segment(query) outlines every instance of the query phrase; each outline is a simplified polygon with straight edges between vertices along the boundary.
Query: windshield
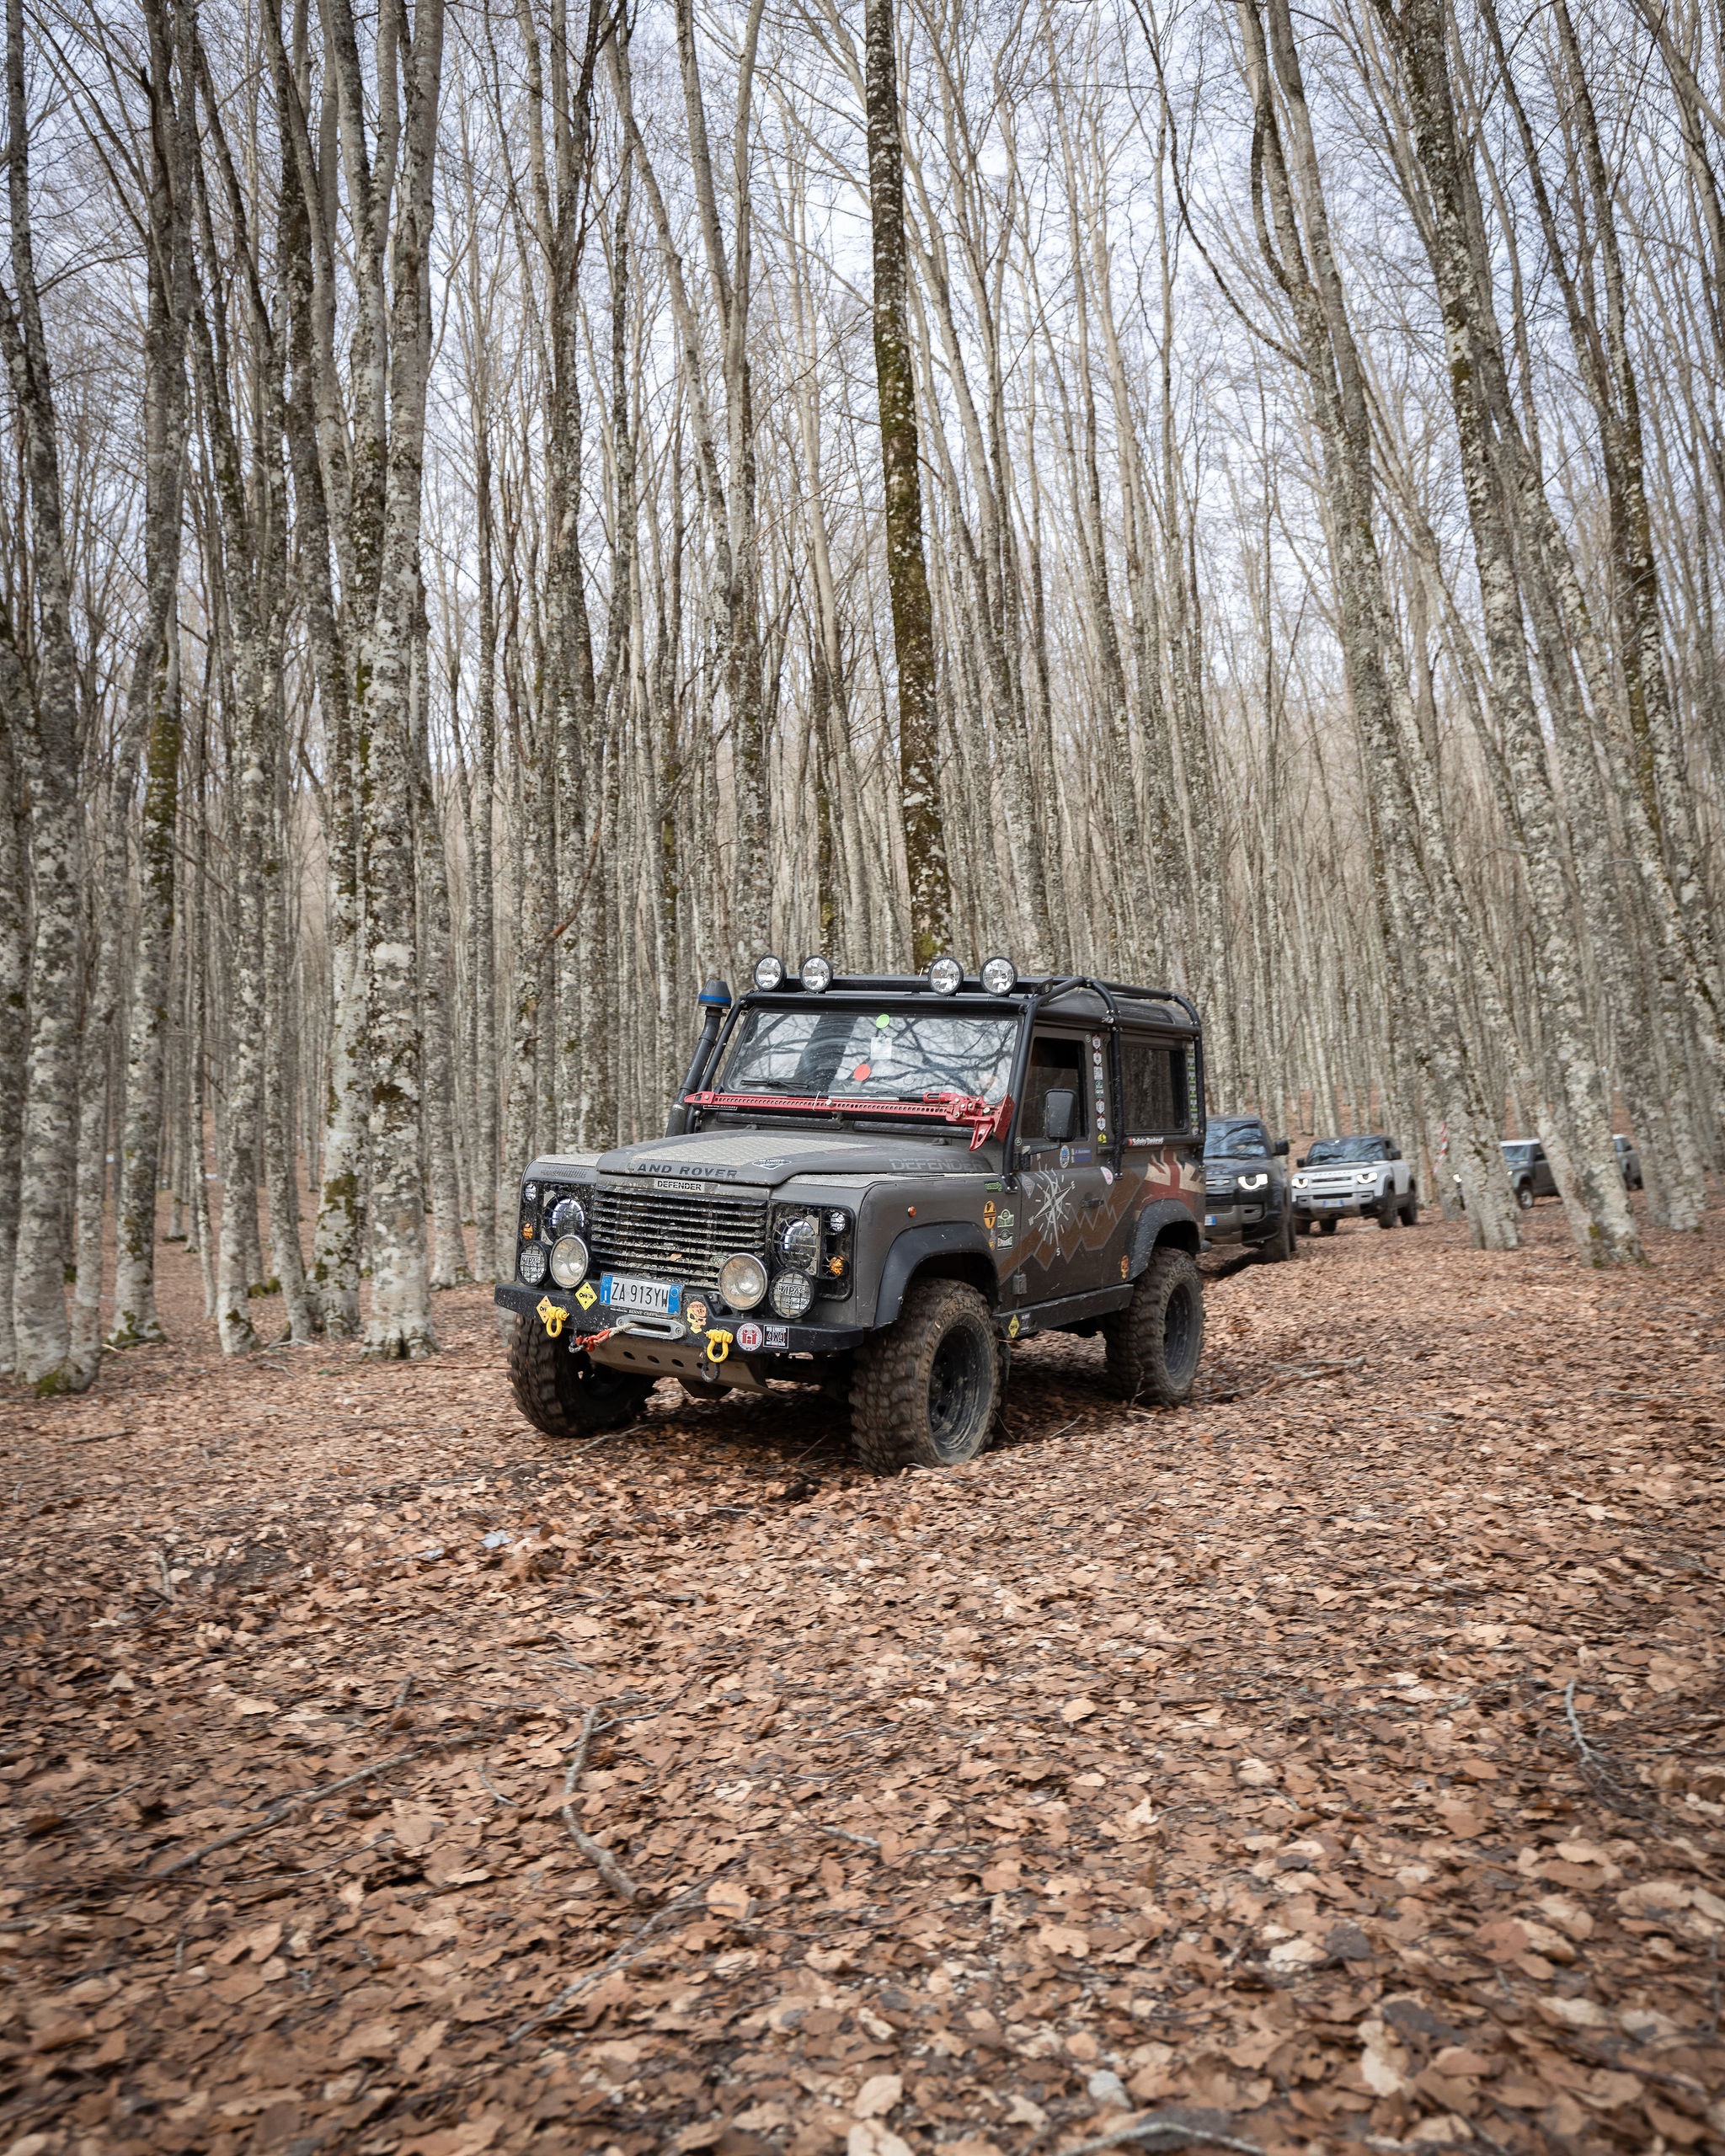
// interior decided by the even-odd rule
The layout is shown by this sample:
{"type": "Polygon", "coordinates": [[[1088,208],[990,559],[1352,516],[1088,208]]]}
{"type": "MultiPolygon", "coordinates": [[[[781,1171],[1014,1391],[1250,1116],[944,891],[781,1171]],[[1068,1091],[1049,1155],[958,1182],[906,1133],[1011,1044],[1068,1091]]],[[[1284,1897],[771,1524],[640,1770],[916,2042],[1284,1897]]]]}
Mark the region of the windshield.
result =
{"type": "Polygon", "coordinates": [[[970,1015],[922,1006],[913,1010],[839,1007],[746,1010],[737,1027],[718,1090],[732,1092],[781,1092],[789,1096],[827,1096],[844,1099],[921,1100],[924,1093],[956,1092],[996,1103],[1004,1097],[1009,1080],[1018,1022],[1014,1017],[970,1015]]]}
{"type": "Polygon", "coordinates": [[[1217,1124],[1213,1123],[1207,1127],[1204,1150],[1205,1157],[1268,1157],[1268,1145],[1261,1126],[1217,1124]]]}
{"type": "Polygon", "coordinates": [[[1531,1163],[1536,1150],[1535,1141],[1506,1141],[1502,1145],[1507,1161],[1514,1165],[1531,1163]]]}
{"type": "Polygon", "coordinates": [[[1378,1161],[1386,1157],[1386,1140],[1378,1136],[1353,1136],[1314,1141],[1307,1155],[1308,1163],[1316,1165],[1328,1161],[1378,1161]]]}

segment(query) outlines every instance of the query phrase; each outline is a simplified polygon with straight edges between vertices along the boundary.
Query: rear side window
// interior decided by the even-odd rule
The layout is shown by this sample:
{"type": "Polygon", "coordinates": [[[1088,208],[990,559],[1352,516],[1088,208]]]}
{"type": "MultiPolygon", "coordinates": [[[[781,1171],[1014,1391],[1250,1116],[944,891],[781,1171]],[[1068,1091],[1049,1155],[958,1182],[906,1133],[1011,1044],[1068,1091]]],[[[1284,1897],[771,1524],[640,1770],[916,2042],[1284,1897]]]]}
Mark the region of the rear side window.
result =
{"type": "Polygon", "coordinates": [[[1127,1136],[1164,1136],[1191,1128],[1187,1047],[1123,1036],[1121,1041],[1124,1130],[1127,1136]]]}

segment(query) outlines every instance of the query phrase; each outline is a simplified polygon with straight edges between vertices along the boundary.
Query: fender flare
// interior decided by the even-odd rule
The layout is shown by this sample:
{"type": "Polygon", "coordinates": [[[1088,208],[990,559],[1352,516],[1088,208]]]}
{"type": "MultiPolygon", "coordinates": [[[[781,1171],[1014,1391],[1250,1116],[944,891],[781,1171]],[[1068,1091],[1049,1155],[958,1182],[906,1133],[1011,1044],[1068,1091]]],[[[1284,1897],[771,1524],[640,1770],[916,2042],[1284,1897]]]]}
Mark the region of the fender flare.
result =
{"type": "Polygon", "coordinates": [[[931,1259],[956,1255],[980,1255],[991,1274],[995,1270],[995,1257],[985,1230],[975,1222],[948,1221],[905,1230],[891,1244],[882,1267],[872,1325],[878,1329],[894,1322],[899,1315],[904,1294],[915,1272],[931,1259]]]}
{"type": "Polygon", "coordinates": [[[1156,1245],[1165,1241],[1173,1241],[1196,1257],[1200,1246],[1201,1231],[1190,1209],[1177,1200],[1167,1198],[1154,1201],[1144,1207],[1133,1224],[1127,1277],[1135,1280],[1146,1267],[1156,1245]]]}

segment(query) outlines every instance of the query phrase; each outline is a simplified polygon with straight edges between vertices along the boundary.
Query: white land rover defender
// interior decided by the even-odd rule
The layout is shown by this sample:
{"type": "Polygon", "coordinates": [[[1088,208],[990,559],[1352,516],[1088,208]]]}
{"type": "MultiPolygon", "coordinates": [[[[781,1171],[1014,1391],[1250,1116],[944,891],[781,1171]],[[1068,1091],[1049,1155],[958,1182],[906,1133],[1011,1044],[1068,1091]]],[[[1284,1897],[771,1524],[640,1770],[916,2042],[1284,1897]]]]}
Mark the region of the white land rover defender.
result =
{"type": "Polygon", "coordinates": [[[1309,1153],[1297,1161],[1291,1184],[1295,1225],[1300,1234],[1310,1234],[1315,1225],[1323,1235],[1333,1234],[1340,1219],[1373,1217],[1381,1228],[1418,1225],[1418,1189],[1413,1170],[1394,1140],[1381,1133],[1315,1140],[1309,1153]]]}

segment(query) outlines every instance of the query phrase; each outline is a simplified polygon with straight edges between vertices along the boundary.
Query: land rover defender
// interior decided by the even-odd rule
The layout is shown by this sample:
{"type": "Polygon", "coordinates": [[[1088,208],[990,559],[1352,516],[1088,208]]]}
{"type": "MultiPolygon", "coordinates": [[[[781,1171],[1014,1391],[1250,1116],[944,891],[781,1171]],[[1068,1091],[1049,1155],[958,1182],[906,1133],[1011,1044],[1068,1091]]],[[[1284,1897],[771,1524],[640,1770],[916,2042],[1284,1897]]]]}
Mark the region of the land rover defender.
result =
{"type": "Polygon", "coordinates": [[[673,1376],[699,1394],[790,1378],[847,1391],[857,1453],[876,1471],[957,1465],[977,1456],[997,1426],[1012,1342],[1049,1330],[1103,1336],[1109,1385],[1122,1396],[1174,1405],[1189,1396],[1203,1348],[1204,1313],[1198,1262],[1205,1197],[1202,1029],[1194,1006],[1176,993],[1074,975],[1020,978],[1009,958],[991,958],[974,977],[946,956],[920,976],[842,975],[822,956],[792,972],[769,955],[735,1002],[722,980],[706,983],[701,1034],[664,1137],[594,1155],[552,1155],[533,1160],[521,1177],[514,1279],[497,1285],[496,1300],[517,1315],[509,1358],[513,1394],[526,1419],[552,1437],[574,1437],[627,1424],[658,1380],[673,1376]]]}

